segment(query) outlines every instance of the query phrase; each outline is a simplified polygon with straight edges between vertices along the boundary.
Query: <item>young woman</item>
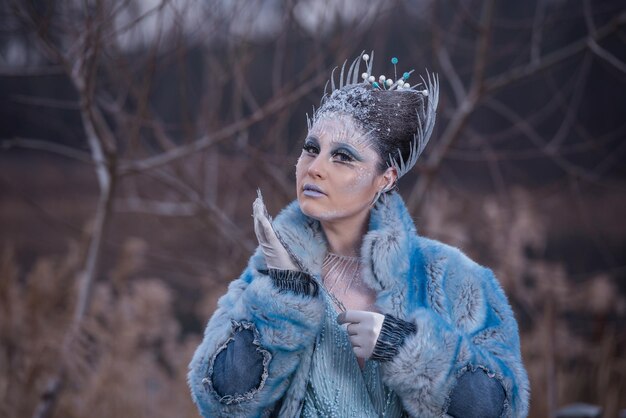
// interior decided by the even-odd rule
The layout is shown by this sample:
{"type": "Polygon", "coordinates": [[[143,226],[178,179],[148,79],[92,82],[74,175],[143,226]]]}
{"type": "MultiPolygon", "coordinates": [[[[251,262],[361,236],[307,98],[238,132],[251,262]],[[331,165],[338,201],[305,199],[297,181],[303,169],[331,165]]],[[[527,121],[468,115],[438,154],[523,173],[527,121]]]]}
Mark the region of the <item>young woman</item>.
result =
{"type": "Polygon", "coordinates": [[[260,196],[253,205],[255,231],[260,244],[242,275],[231,283],[206,328],[205,335],[190,364],[189,382],[193,398],[203,416],[358,417],[519,417],[527,414],[529,386],[521,359],[517,325],[505,295],[491,271],[475,263],[457,249],[417,235],[412,219],[395,189],[396,181],[413,166],[433,131],[439,86],[436,77],[412,86],[407,72],[395,81],[372,76],[372,59],[363,54],[351,65],[345,82],[342,68],[340,86],[324,97],[320,109],[315,113],[296,168],[296,199],[273,220],[268,216],[260,196]],[[361,57],[368,70],[359,77],[361,57]]]}

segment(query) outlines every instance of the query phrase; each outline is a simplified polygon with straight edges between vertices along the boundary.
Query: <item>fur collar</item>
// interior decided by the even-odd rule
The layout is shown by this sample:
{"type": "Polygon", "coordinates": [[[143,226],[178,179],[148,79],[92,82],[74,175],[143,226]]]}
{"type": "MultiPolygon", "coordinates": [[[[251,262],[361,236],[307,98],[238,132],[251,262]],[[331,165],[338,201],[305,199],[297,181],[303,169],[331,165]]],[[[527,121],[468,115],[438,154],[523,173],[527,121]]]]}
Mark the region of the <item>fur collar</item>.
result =
{"type": "MultiPolygon", "coordinates": [[[[403,293],[401,288],[405,286],[407,274],[410,267],[410,258],[415,242],[416,230],[412,219],[401,197],[394,192],[381,198],[371,211],[368,230],[363,240],[361,248],[361,256],[364,261],[363,272],[364,280],[379,293],[379,303],[381,294],[391,292],[395,294],[403,293]]],[[[319,280],[323,260],[327,250],[327,242],[319,221],[304,215],[300,209],[298,202],[294,201],[284,208],[274,220],[273,225],[281,240],[303,268],[319,280]]],[[[400,307],[395,306],[394,312],[400,307]]]]}

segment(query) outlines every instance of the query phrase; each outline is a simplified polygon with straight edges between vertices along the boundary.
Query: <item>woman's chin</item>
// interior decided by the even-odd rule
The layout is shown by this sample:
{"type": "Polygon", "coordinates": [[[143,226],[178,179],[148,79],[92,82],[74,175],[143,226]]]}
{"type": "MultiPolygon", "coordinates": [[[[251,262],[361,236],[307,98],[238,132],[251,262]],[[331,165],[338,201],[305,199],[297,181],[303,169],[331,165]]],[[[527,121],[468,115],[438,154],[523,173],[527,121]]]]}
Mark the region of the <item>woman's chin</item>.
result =
{"type": "Polygon", "coordinates": [[[318,221],[323,222],[331,222],[340,220],[344,219],[348,216],[346,212],[340,210],[329,208],[320,203],[316,201],[311,202],[310,200],[305,199],[303,200],[299,200],[300,208],[303,214],[318,221]]]}
{"type": "Polygon", "coordinates": [[[316,198],[312,198],[305,196],[303,196],[298,198],[299,205],[301,210],[305,215],[317,220],[326,220],[329,216],[329,210],[316,198]]]}
{"type": "Polygon", "coordinates": [[[316,214],[318,214],[320,208],[318,203],[309,198],[305,196],[301,197],[298,197],[298,201],[301,211],[306,215],[310,217],[317,218],[316,214]]]}

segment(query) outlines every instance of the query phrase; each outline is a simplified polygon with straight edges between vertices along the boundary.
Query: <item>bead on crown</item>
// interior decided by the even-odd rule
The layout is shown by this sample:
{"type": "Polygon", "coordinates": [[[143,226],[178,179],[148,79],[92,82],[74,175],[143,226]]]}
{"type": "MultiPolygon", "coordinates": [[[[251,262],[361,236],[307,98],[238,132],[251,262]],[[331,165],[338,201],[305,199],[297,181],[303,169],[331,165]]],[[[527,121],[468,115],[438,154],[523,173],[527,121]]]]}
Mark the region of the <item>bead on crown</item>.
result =
{"type": "MultiPolygon", "coordinates": [[[[361,77],[364,81],[370,83],[375,88],[387,90],[406,90],[411,89],[416,90],[415,87],[419,86],[420,83],[413,85],[407,80],[414,71],[414,69],[403,73],[401,77],[397,78],[397,71],[396,66],[399,61],[397,57],[391,58],[391,62],[394,66],[394,78],[388,78],[384,75],[381,75],[377,78],[371,74],[370,55],[366,54],[361,55],[362,60],[366,62],[368,71],[362,73],[361,77]]],[[[428,96],[428,89],[424,89],[422,90],[418,90],[423,96],[428,96]]],[[[373,59],[373,52],[372,54],[372,61],[373,59]]]]}

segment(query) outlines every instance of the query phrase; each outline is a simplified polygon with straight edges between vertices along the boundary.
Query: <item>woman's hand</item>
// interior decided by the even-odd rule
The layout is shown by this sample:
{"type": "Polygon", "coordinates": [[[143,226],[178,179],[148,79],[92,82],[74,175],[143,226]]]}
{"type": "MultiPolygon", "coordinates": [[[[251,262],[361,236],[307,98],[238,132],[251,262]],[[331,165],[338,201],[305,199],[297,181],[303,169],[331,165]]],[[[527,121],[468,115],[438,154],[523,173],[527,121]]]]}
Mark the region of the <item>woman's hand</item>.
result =
{"type": "Polygon", "coordinates": [[[367,359],[371,356],[379,336],[385,316],[376,312],[353,310],[348,310],[338,315],[337,320],[338,324],[347,324],[347,330],[349,338],[356,356],[360,358],[367,359]]]}
{"type": "Polygon", "coordinates": [[[254,228],[257,239],[260,245],[265,258],[268,269],[287,270],[299,270],[278,238],[273,228],[261,195],[259,191],[259,195],[253,204],[253,208],[254,228]]]}

